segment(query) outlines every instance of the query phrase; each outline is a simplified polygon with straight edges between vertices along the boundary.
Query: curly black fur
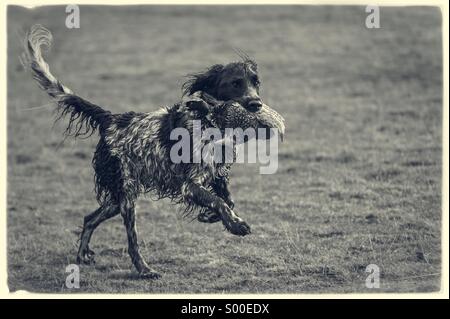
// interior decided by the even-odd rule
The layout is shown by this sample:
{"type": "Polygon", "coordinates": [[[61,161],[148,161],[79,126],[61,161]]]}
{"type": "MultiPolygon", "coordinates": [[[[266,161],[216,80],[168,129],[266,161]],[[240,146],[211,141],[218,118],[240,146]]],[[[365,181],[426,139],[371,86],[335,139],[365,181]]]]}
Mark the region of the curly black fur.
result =
{"type": "MultiPolygon", "coordinates": [[[[221,220],[228,231],[234,234],[243,236],[250,233],[250,227],[232,211],[234,205],[228,187],[228,174],[231,164],[203,161],[199,163],[175,163],[171,161],[170,150],[176,141],[170,140],[170,134],[174,128],[185,128],[190,133],[192,147],[193,120],[201,120],[203,130],[207,128],[241,127],[245,125],[255,128],[270,125],[267,121],[269,115],[277,119],[276,126],[284,130],[284,125],[275,111],[266,108],[266,112],[255,113],[243,107],[244,103],[259,100],[257,83],[256,64],[246,56],[241,56],[245,61],[221,65],[215,65],[205,72],[194,74],[183,86],[184,97],[181,102],[152,113],[129,112],[121,114],[114,114],[76,95],[51,74],[48,65],[42,57],[41,45],[50,45],[52,37],[49,31],[41,26],[35,25],[28,34],[25,42],[22,63],[29,69],[41,88],[47,92],[55,101],[57,105],[58,119],[68,117],[68,125],[65,131],[65,136],[88,137],[97,131],[100,137],[92,162],[94,168],[95,190],[100,207],[85,217],[77,258],[79,263],[89,263],[93,261],[93,253],[89,246],[90,238],[96,227],[109,218],[121,214],[127,231],[129,253],[134,265],[141,275],[157,277],[156,273],[147,265],[140,254],[137,237],[135,217],[135,202],[140,194],[150,192],[158,198],[167,197],[177,203],[183,203],[185,207],[184,213],[201,212],[210,212],[211,222],[221,220]],[[237,78],[243,87],[237,88],[229,84],[237,78]]],[[[202,140],[202,147],[211,142],[202,140]]]]}
{"type": "Polygon", "coordinates": [[[57,121],[68,116],[69,120],[68,125],[65,131],[65,136],[84,137],[90,137],[98,128],[103,130],[111,125],[112,117],[111,112],[105,110],[98,106],[91,103],[76,95],[65,95],[60,98],[57,103],[57,111],[59,115],[56,120],[57,121]]]}

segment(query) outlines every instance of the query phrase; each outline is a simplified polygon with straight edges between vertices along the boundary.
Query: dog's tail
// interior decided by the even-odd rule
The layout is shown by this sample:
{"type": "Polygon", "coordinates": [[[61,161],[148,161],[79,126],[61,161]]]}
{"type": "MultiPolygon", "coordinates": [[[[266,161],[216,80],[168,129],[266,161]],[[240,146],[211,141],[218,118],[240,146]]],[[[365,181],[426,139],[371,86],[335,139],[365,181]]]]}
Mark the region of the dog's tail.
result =
{"type": "Polygon", "coordinates": [[[76,95],[51,74],[49,67],[42,55],[41,46],[51,47],[52,35],[49,30],[40,25],[34,25],[27,34],[24,43],[24,52],[21,57],[21,61],[24,67],[30,70],[34,78],[42,89],[57,103],[57,111],[59,114],[57,120],[69,115],[69,124],[64,133],[69,136],[90,136],[98,129],[103,129],[109,126],[111,122],[112,114],[98,106],[91,103],[76,95]]]}

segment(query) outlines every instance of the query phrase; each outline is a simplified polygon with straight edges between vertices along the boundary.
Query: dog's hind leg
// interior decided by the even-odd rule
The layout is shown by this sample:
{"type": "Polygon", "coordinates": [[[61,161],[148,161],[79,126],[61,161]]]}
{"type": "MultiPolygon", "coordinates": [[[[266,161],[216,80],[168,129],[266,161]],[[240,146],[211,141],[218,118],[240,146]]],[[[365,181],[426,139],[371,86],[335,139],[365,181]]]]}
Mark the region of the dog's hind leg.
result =
{"type": "Polygon", "coordinates": [[[147,265],[139,251],[139,246],[137,236],[136,224],[135,215],[135,210],[134,203],[126,200],[123,200],[120,205],[120,211],[122,216],[124,220],[124,224],[126,228],[128,241],[128,251],[134,265],[138,272],[141,277],[147,278],[156,279],[161,276],[147,265]]]}
{"type": "Polygon", "coordinates": [[[89,244],[92,234],[97,227],[104,221],[119,214],[120,210],[118,204],[109,203],[105,203],[95,211],[89,215],[85,216],[84,220],[83,229],[80,238],[80,244],[77,256],[77,263],[90,264],[94,262],[94,252],[89,249],[89,244]]]}

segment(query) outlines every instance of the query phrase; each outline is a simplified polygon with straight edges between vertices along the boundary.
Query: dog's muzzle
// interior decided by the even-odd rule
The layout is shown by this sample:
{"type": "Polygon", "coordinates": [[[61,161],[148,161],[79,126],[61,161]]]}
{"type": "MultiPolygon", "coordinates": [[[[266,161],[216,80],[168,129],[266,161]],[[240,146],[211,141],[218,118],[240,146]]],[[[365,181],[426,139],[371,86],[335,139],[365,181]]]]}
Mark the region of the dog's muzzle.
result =
{"type": "Polygon", "coordinates": [[[251,100],[251,101],[247,103],[247,109],[251,112],[258,112],[263,106],[263,104],[261,100],[257,99],[255,100],[251,100]]]}

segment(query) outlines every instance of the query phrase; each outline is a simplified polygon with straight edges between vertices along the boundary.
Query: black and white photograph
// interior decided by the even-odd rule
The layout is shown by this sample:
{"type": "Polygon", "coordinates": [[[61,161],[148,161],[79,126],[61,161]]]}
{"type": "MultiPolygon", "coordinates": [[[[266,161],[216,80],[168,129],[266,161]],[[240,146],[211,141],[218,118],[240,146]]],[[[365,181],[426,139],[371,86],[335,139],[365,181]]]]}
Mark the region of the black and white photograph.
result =
{"type": "Polygon", "coordinates": [[[440,5],[312,4],[213,4],[126,4],[6,5],[6,154],[6,224],[7,288],[10,293],[20,292],[69,295],[80,294],[127,294],[290,295],[436,293],[448,292],[448,201],[448,140],[448,94],[445,102],[444,45],[445,13],[440,5]]]}

